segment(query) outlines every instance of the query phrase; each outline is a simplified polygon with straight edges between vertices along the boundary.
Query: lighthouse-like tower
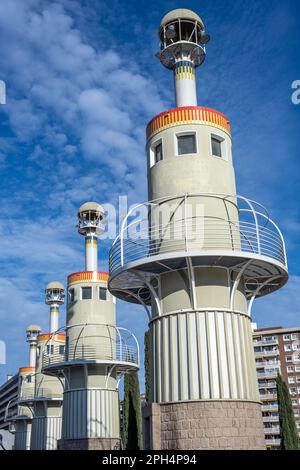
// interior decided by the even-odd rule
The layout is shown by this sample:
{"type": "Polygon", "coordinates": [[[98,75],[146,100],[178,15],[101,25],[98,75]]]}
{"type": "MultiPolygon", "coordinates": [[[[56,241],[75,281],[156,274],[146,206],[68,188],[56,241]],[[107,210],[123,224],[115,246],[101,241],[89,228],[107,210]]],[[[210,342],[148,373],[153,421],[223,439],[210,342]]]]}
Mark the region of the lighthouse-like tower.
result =
{"type": "Polygon", "coordinates": [[[120,447],[120,432],[118,387],[121,374],[139,369],[139,354],[137,341],[133,334],[126,329],[116,327],[116,299],[107,289],[108,273],[98,271],[98,237],[104,232],[104,209],[96,202],[87,202],[80,207],[78,213],[78,232],[85,237],[85,270],[71,274],[68,278],[68,295],[66,333],[67,342],[64,356],[44,357],[43,372],[65,377],[65,388],[63,398],[63,411],[62,438],[59,445],[60,449],[114,449],[120,447]]]}
{"type": "Polygon", "coordinates": [[[163,112],[151,120],[147,127],[148,182],[149,202],[131,209],[123,221],[120,232],[110,252],[110,274],[109,285],[111,293],[125,300],[142,303],[149,315],[150,346],[150,383],[151,397],[149,407],[144,409],[145,425],[144,433],[145,447],[155,449],[265,449],[262,418],[259,400],[251,331],[251,310],[254,299],[272,292],[281,287],[287,280],[287,266],[284,241],[280,230],[260,204],[236,194],[230,123],[226,116],[217,110],[197,106],[195,72],[205,59],[205,44],[210,40],[200,16],[189,10],[180,9],[169,12],[163,19],[159,28],[160,50],[157,55],[163,65],[174,73],[176,107],[163,112]],[[137,213],[145,215],[137,219],[137,213]]]}
{"type": "Polygon", "coordinates": [[[13,431],[15,435],[14,448],[16,450],[29,450],[30,446],[32,423],[32,417],[33,415],[31,405],[34,398],[35,383],[36,363],[37,340],[41,329],[39,325],[29,325],[26,331],[26,340],[29,345],[29,365],[24,367],[20,367],[19,370],[18,396],[16,400],[11,400],[8,405],[6,411],[6,421],[12,422],[13,431]]]}
{"type": "Polygon", "coordinates": [[[48,284],[45,291],[45,303],[50,306],[49,325],[49,333],[43,334],[39,334],[37,341],[37,356],[34,400],[32,404],[32,410],[33,414],[31,438],[31,450],[57,450],[57,441],[61,438],[62,416],[63,381],[55,377],[43,374],[42,369],[44,356],[51,358],[58,352],[60,355],[64,354],[66,338],[65,333],[58,332],[59,308],[64,302],[65,293],[64,286],[60,283],[55,281],[48,284]]]}

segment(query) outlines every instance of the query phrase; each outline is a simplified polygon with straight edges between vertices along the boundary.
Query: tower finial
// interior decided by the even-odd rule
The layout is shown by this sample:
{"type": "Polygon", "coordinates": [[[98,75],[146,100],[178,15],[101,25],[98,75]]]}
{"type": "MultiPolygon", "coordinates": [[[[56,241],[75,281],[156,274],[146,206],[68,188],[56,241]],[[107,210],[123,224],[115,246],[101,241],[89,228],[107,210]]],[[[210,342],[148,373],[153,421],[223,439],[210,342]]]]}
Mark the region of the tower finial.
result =
{"type": "Polygon", "coordinates": [[[98,271],[98,236],[104,232],[104,227],[103,223],[104,219],[104,211],[103,207],[99,204],[95,202],[87,202],[80,207],[78,211],[78,231],[80,234],[85,236],[85,267],[86,271],[98,271]]]}
{"type": "Polygon", "coordinates": [[[58,323],[59,311],[59,306],[64,303],[65,293],[64,287],[60,282],[54,281],[47,285],[45,292],[46,296],[45,301],[46,304],[50,305],[50,333],[55,333],[58,329],[59,321],[58,323]]]}
{"type": "Polygon", "coordinates": [[[190,10],[186,9],[175,9],[165,15],[161,22],[159,31],[160,45],[160,51],[157,55],[163,65],[167,68],[173,70],[174,76],[176,104],[178,107],[189,106],[197,106],[197,101],[195,75],[195,68],[199,66],[204,62],[206,54],[205,45],[209,42],[210,37],[205,31],[205,27],[203,21],[197,14],[190,10]]]}

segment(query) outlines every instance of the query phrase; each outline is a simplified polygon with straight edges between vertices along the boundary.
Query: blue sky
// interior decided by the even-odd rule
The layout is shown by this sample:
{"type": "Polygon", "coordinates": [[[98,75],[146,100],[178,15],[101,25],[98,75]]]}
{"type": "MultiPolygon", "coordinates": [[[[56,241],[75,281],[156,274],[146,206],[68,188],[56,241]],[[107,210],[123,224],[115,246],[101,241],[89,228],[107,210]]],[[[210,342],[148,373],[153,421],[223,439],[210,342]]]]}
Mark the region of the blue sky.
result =
{"type": "MultiPolygon", "coordinates": [[[[158,49],[157,28],[161,18],[168,10],[180,7],[195,9],[203,19],[212,38],[207,48],[207,60],[197,74],[198,103],[224,112],[231,120],[238,193],[252,198],[265,205],[281,228],[286,239],[290,274],[289,284],[280,291],[255,303],[252,316],[259,326],[300,326],[299,213],[299,137],[300,107],[291,103],[291,83],[300,78],[300,6],[298,1],[225,0],[148,2],[144,0],[128,2],[95,0],[2,0],[0,4],[0,78],[7,84],[7,104],[0,107],[0,210],[1,324],[0,339],[7,343],[7,365],[0,365],[0,380],[28,362],[24,331],[29,323],[39,323],[47,332],[48,324],[48,309],[44,302],[44,289],[47,282],[57,279],[65,284],[68,273],[84,269],[83,240],[76,232],[76,210],[82,202],[91,199],[104,203],[115,203],[119,195],[127,194],[131,203],[147,200],[145,141],[145,126],[154,115],[173,106],[172,76],[153,56],[158,49]]],[[[133,329],[142,344],[147,321],[143,308],[118,302],[118,325],[133,329]]],[[[100,244],[101,270],[106,269],[110,242],[100,244]]],[[[65,313],[63,309],[60,322],[63,326],[65,313]]]]}

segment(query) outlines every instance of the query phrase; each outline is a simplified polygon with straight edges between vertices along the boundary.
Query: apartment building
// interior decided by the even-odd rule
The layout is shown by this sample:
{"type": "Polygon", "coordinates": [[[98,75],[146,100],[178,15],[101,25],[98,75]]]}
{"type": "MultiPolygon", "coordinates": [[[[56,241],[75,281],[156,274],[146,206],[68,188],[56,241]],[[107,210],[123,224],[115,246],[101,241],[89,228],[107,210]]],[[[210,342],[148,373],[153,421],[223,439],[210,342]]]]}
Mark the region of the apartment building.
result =
{"type": "Polygon", "coordinates": [[[17,412],[18,383],[18,374],[12,376],[8,376],[7,381],[3,383],[0,387],[0,430],[2,429],[9,430],[10,427],[8,422],[5,421],[5,417],[7,406],[10,402],[10,412],[17,412]]]}
{"type": "Polygon", "coordinates": [[[279,372],[287,385],[291,396],[296,424],[300,435],[300,328],[285,328],[278,326],[279,327],[254,329],[253,336],[254,349],[260,397],[262,402],[262,410],[266,445],[268,449],[278,449],[280,445],[280,434],[278,405],[276,383],[275,379],[279,372]]]}

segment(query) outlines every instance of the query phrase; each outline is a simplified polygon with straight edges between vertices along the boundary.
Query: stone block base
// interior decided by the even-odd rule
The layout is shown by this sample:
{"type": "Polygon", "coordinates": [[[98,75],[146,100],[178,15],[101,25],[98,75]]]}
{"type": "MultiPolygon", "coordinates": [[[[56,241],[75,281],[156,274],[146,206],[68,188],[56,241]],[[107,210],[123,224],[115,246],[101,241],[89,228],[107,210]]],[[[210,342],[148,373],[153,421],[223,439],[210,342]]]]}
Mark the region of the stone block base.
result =
{"type": "Polygon", "coordinates": [[[98,438],[87,438],[85,439],[61,439],[58,443],[58,449],[61,450],[120,450],[120,439],[98,438]]]}
{"type": "Polygon", "coordinates": [[[163,450],[189,450],[265,450],[265,443],[261,407],[260,403],[245,401],[211,401],[197,401],[166,403],[153,403],[143,408],[143,427],[144,449],[163,450]]]}

